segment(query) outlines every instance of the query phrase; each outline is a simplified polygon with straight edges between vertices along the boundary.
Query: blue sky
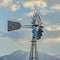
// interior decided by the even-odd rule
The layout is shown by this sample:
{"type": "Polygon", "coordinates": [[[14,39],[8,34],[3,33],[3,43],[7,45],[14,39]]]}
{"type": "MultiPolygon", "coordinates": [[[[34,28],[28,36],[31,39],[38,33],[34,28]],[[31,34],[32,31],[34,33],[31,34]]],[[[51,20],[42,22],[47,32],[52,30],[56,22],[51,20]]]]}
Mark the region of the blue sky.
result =
{"type": "Polygon", "coordinates": [[[1,56],[12,53],[13,52],[17,50],[22,50],[26,51],[30,50],[30,42],[32,38],[32,36],[31,29],[21,29],[14,31],[8,32],[7,29],[7,22],[8,20],[12,21],[16,21],[21,23],[23,25],[27,24],[25,25],[31,24],[32,19],[31,18],[32,14],[33,16],[34,11],[39,11],[41,13],[41,17],[43,24],[44,28],[42,29],[44,30],[42,38],[38,41],[38,48],[39,52],[42,52],[53,55],[60,54],[60,0],[0,0],[0,56],[1,56]]]}

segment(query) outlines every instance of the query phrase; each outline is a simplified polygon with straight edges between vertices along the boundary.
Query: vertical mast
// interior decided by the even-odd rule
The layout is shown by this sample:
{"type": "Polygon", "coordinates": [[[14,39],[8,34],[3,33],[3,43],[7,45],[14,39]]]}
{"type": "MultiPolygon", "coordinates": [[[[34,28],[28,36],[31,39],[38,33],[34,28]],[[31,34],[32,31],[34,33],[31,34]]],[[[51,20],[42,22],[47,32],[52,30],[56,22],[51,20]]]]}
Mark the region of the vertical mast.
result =
{"type": "Polygon", "coordinates": [[[37,42],[34,38],[33,36],[31,43],[32,43],[31,48],[29,59],[30,60],[39,60],[37,48],[37,42]]]}

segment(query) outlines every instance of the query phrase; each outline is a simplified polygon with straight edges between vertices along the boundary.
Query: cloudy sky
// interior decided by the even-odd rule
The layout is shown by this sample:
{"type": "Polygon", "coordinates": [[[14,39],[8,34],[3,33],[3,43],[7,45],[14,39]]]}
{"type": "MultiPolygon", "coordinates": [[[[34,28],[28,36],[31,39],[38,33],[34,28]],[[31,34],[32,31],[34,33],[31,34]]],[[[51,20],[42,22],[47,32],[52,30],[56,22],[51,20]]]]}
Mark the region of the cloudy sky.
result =
{"type": "Polygon", "coordinates": [[[31,46],[30,42],[32,38],[32,34],[31,31],[33,30],[29,29],[22,29],[21,27],[21,29],[9,32],[7,30],[7,25],[8,23],[6,22],[11,21],[15,21],[19,22],[23,25],[27,24],[26,25],[32,24],[31,23],[32,20],[31,17],[33,15],[34,11],[39,11],[41,13],[41,17],[43,24],[42,23],[43,27],[44,25],[43,32],[44,30],[42,38],[38,41],[38,50],[39,52],[43,52],[51,55],[59,55],[60,53],[60,0],[0,0],[0,56],[6,55],[11,53],[17,50],[21,50],[28,51],[30,50],[30,46],[31,46]]]}

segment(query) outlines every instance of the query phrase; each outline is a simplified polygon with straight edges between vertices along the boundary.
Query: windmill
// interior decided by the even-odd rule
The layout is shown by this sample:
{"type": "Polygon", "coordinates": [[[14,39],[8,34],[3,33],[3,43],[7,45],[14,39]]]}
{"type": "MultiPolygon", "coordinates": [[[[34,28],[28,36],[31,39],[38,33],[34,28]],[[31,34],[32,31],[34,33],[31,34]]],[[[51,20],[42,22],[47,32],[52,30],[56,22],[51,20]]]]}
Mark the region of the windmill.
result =
{"type": "Polygon", "coordinates": [[[39,58],[37,48],[37,41],[41,38],[43,30],[41,29],[43,28],[41,20],[41,16],[39,12],[34,12],[33,17],[32,15],[32,20],[31,24],[33,25],[28,25],[20,26],[22,25],[18,22],[8,21],[8,31],[11,31],[16,30],[22,28],[31,28],[32,30],[32,39],[31,44],[32,42],[31,47],[30,53],[29,60],[39,60],[39,58]]]}

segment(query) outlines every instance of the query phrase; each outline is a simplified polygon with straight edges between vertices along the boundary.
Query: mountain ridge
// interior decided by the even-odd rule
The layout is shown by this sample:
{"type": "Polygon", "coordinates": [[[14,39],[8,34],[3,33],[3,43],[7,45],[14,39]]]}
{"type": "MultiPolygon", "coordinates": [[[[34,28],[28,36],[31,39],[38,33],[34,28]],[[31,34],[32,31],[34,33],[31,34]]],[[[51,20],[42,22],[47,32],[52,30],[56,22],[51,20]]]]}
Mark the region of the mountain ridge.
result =
{"type": "MultiPolygon", "coordinates": [[[[17,51],[16,51],[8,55],[7,55],[0,57],[0,60],[29,60],[29,53],[24,51],[19,50],[17,51]]],[[[41,52],[40,54],[39,52],[39,59],[42,60],[60,60],[60,58],[54,57],[56,56],[51,56],[47,54],[41,52]]]]}

